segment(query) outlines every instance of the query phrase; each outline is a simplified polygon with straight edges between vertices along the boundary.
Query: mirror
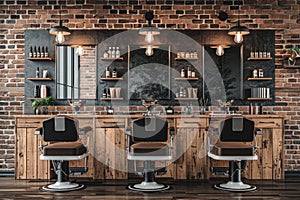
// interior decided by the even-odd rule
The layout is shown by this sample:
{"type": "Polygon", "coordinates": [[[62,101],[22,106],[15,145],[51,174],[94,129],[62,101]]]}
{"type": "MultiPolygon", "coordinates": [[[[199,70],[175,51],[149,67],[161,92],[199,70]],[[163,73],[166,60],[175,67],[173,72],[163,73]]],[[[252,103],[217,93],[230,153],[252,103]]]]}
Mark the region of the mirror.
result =
{"type": "MultiPolygon", "coordinates": [[[[206,99],[209,95],[212,101],[212,96],[216,97],[224,101],[234,99],[243,99],[243,70],[242,45],[228,45],[228,48],[224,49],[224,53],[221,57],[216,54],[216,48],[212,48],[211,49],[212,45],[204,45],[204,55],[205,77],[206,91],[205,93],[206,99]],[[223,86],[219,85],[216,80],[216,76],[217,72],[220,76],[220,80],[224,80],[223,81],[223,86]],[[222,87],[224,86],[225,90],[225,94],[222,94],[222,87]],[[217,69],[217,71],[213,72],[213,68],[217,69]]],[[[217,100],[216,98],[213,100],[217,100]]]]}
{"type": "Polygon", "coordinates": [[[150,98],[159,99],[170,99],[170,45],[159,45],[159,47],[153,49],[153,55],[150,56],[146,55],[146,49],[139,46],[141,45],[129,45],[129,52],[128,56],[129,60],[128,65],[128,98],[131,100],[146,99],[150,98]]]}
{"type": "Polygon", "coordinates": [[[83,55],[81,56],[78,55],[78,47],[66,46],[57,46],[56,63],[56,99],[60,100],[77,99],[96,99],[96,48],[91,46],[83,46],[83,55]]]}

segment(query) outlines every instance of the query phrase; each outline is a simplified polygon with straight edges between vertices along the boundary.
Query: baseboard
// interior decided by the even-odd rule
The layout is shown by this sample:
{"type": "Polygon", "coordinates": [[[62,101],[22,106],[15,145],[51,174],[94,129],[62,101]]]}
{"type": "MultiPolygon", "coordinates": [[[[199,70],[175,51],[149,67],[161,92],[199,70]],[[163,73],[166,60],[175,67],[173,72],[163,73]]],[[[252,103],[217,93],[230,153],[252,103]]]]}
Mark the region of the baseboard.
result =
{"type": "Polygon", "coordinates": [[[14,177],[15,175],[13,171],[6,171],[8,172],[3,171],[1,172],[0,170],[0,177],[14,177]]]}
{"type": "Polygon", "coordinates": [[[288,177],[299,177],[300,175],[300,171],[285,171],[285,176],[288,177]]]}

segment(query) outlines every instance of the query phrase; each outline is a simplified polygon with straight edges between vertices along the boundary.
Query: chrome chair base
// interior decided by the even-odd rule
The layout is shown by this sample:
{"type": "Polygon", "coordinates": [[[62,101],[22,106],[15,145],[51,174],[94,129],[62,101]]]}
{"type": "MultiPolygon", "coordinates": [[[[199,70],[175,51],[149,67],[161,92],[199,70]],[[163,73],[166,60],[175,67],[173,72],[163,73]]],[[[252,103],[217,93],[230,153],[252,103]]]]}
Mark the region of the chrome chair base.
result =
{"type": "Polygon", "coordinates": [[[232,192],[246,192],[255,191],[257,189],[256,186],[252,186],[247,184],[245,184],[242,182],[235,182],[229,181],[226,183],[218,184],[214,185],[214,188],[221,190],[232,192]]]}
{"type": "Polygon", "coordinates": [[[159,184],[156,182],[146,182],[144,181],[139,184],[135,184],[127,186],[129,187],[127,188],[134,191],[149,192],[154,192],[163,191],[169,189],[170,187],[169,185],[159,184]]]}
{"type": "Polygon", "coordinates": [[[49,185],[41,187],[42,192],[43,191],[58,192],[63,192],[79,190],[84,188],[85,186],[81,184],[73,183],[72,183],[68,181],[66,182],[57,182],[53,184],[49,184],[49,185]]]}

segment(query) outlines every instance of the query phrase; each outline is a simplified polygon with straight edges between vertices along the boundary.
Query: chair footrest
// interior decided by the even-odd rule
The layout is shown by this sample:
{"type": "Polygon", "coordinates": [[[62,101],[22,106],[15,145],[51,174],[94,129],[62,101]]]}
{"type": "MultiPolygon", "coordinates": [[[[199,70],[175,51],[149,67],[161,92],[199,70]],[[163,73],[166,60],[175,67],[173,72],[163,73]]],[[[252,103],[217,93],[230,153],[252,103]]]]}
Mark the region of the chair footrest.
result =
{"type": "Polygon", "coordinates": [[[211,172],[215,175],[228,175],[229,171],[229,168],[227,167],[211,167],[211,172]]]}
{"type": "Polygon", "coordinates": [[[75,175],[82,175],[84,173],[88,172],[88,168],[86,167],[72,167],[68,170],[70,170],[70,174],[75,175]]]}

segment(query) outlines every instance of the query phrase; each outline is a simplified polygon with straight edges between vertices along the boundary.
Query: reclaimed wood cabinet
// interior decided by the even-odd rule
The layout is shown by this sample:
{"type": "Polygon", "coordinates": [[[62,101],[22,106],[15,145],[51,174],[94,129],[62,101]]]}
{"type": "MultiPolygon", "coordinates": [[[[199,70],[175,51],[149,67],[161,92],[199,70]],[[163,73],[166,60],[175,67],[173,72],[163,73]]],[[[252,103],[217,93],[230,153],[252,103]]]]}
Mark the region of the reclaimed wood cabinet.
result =
{"type": "MultiPolygon", "coordinates": [[[[81,177],[104,180],[107,179],[126,179],[134,177],[131,172],[133,172],[131,163],[127,159],[127,138],[124,132],[126,127],[130,125],[131,117],[125,115],[115,116],[83,116],[78,116],[80,128],[89,126],[93,129],[86,134],[80,136],[83,141],[88,142],[89,152],[88,165],[89,171],[85,174],[77,177],[81,177]]],[[[228,162],[221,162],[210,159],[207,155],[207,140],[208,138],[207,127],[214,123],[209,115],[188,115],[184,116],[170,115],[161,117],[166,117],[170,127],[175,127],[176,134],[173,143],[174,148],[173,151],[174,158],[167,168],[167,174],[156,176],[159,177],[187,180],[192,179],[196,179],[200,180],[215,177],[220,177],[211,173],[210,168],[214,166],[228,167],[228,162]]],[[[275,180],[284,178],[283,135],[283,118],[276,115],[248,115],[247,117],[255,121],[255,129],[259,130],[256,138],[258,146],[258,160],[254,161],[248,161],[243,174],[244,177],[250,179],[270,179],[275,180]]],[[[40,153],[38,148],[41,136],[33,134],[35,129],[42,126],[42,122],[53,116],[47,115],[26,115],[22,116],[17,116],[15,129],[16,135],[16,156],[15,179],[50,179],[55,177],[50,161],[41,161],[39,158],[40,153]]],[[[77,166],[84,166],[84,160],[70,162],[70,167],[77,166]]]]}

